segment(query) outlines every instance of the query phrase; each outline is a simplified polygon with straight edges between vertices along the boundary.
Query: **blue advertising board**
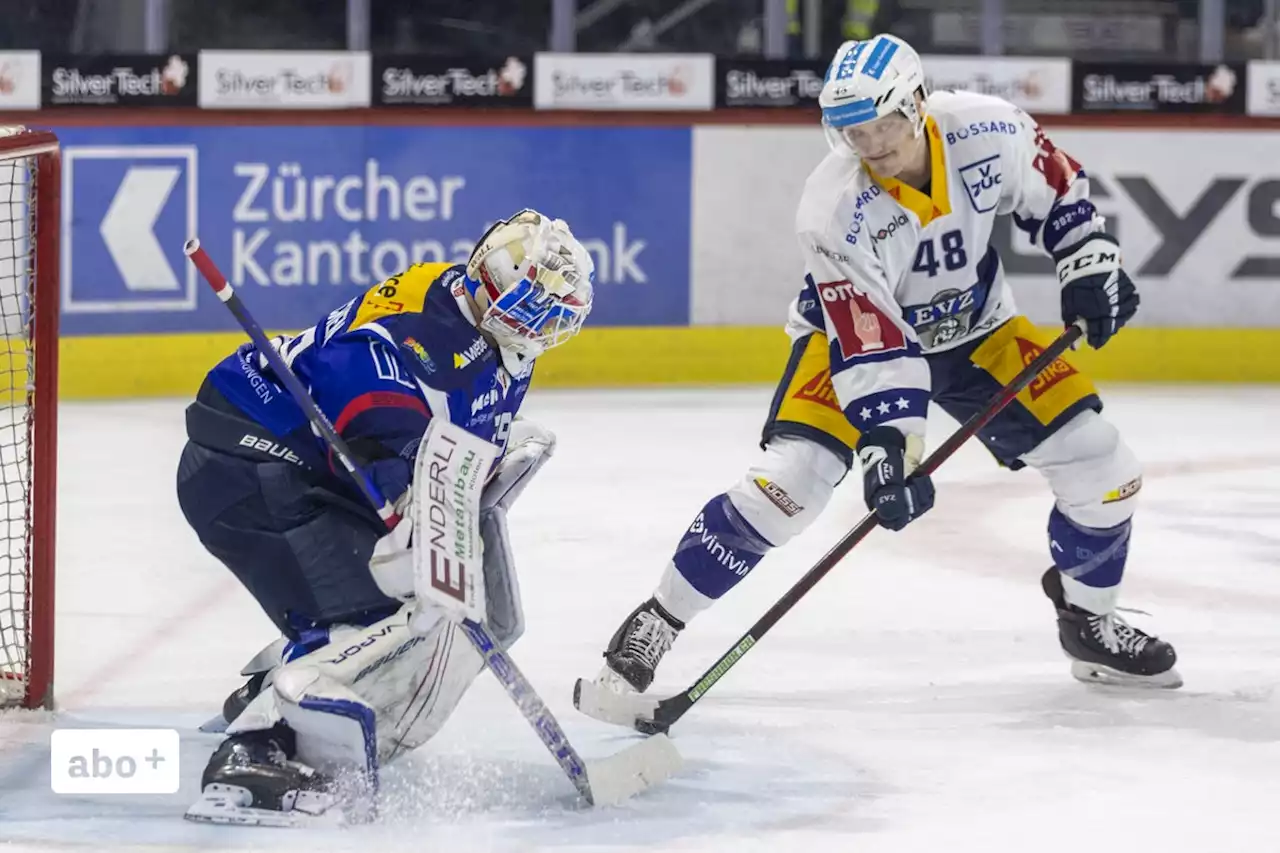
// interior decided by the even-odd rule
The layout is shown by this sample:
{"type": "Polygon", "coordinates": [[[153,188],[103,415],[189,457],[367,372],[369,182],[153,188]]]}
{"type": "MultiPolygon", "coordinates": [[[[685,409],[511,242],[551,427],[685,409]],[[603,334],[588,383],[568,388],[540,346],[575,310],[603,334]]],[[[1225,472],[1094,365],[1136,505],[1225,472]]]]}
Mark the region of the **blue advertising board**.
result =
{"type": "Polygon", "coordinates": [[[229,330],[235,326],[181,254],[186,237],[197,236],[266,328],[302,328],[336,305],[417,260],[463,262],[487,225],[526,206],[566,220],[597,261],[597,298],[589,325],[686,325],[689,320],[691,137],[689,128],[453,127],[254,127],[57,127],[64,156],[62,329],[64,336],[229,330]]]}

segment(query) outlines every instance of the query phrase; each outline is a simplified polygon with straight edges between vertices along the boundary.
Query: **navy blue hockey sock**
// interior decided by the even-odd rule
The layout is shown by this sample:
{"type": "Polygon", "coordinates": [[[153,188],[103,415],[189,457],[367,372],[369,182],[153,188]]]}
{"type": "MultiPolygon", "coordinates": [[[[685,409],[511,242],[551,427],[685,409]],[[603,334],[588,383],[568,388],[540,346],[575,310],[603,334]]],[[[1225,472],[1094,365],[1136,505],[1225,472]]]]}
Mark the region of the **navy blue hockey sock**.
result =
{"type": "Polygon", "coordinates": [[[720,598],[755,567],[772,545],[752,527],[733,505],[726,494],[720,494],[706,504],[678,545],[672,559],[677,570],[697,591],[712,599],[720,598]]]}
{"type": "Polygon", "coordinates": [[[1062,574],[1096,590],[1115,588],[1121,581],[1127,556],[1132,522],[1128,520],[1112,528],[1100,529],[1086,527],[1069,520],[1056,506],[1051,513],[1048,525],[1050,552],[1055,565],[1062,574]]]}

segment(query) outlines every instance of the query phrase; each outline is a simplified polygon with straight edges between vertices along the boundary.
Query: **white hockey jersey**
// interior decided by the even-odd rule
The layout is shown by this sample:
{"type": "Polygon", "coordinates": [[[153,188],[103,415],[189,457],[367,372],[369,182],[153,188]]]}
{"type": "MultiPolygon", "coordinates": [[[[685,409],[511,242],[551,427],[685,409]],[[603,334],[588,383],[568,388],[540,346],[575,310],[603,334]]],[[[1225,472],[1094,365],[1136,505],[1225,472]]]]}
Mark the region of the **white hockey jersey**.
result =
{"type": "Polygon", "coordinates": [[[849,421],[862,431],[885,423],[923,437],[930,390],[930,370],[923,355],[959,346],[994,329],[1017,312],[997,254],[989,241],[995,216],[1006,214],[1050,255],[1103,228],[1103,220],[1088,198],[1088,180],[1078,164],[1052,144],[1030,115],[1002,99],[971,93],[935,92],[926,101],[932,177],[926,192],[875,174],[850,151],[831,151],[807,180],[797,216],[797,231],[806,268],[806,283],[790,312],[788,331],[794,338],[819,330],[829,335],[833,389],[849,421]]]}

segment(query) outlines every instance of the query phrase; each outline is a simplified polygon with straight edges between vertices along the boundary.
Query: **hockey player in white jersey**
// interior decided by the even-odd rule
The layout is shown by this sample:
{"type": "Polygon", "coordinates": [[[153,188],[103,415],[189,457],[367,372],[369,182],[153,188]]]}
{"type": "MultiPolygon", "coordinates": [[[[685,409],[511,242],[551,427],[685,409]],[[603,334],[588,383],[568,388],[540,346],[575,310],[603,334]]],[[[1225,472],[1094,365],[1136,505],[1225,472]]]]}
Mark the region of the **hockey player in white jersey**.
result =
{"type": "MultiPolygon", "coordinates": [[[[867,504],[884,527],[899,531],[934,505],[934,486],[928,476],[911,476],[922,455],[927,407],[931,400],[963,422],[1052,341],[1017,311],[990,236],[995,216],[1006,215],[1057,263],[1063,323],[1085,323],[1088,345],[1099,349],[1137,312],[1139,295],[1121,264],[1121,252],[1089,199],[1089,181],[1079,164],[1053,144],[1030,116],[1002,99],[969,93],[926,92],[920,58],[908,44],[884,34],[863,42],[845,42],[834,56],[820,98],[830,151],[806,182],[795,225],[807,273],[787,323],[794,346],[764,429],[761,454],[740,481],[705,504],[681,539],[652,596],[627,617],[606,648],[606,666],[596,681],[579,684],[579,708],[588,713],[612,691],[644,691],[679,632],[751,571],[767,552],[786,543],[811,524],[857,459],[867,504]]],[[[1141,476],[1139,462],[1107,419],[1092,382],[1067,360],[1058,360],[978,435],[999,462],[1012,469],[1032,466],[1044,476],[1055,499],[1048,513],[1048,569],[1041,584],[1056,610],[1060,642],[1079,680],[1179,687],[1172,645],[1125,623],[1115,612],[1141,476]]]]}

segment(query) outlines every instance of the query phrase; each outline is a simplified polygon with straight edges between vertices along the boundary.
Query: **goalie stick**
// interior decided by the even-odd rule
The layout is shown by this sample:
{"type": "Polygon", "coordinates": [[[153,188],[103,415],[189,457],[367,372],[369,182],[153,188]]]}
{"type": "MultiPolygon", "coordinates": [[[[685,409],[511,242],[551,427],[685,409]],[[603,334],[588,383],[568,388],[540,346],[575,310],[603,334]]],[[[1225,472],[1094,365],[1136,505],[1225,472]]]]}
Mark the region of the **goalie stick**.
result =
{"type": "MultiPolygon", "coordinates": [[[[674,745],[667,738],[644,740],[602,760],[584,761],[568,740],[564,730],[509,654],[496,643],[483,623],[470,619],[458,619],[467,637],[587,804],[609,806],[640,792],[672,775],[682,763],[674,745]]],[[[185,243],[183,251],[242,327],[282,383],[390,531],[402,520],[365,472],[358,467],[351,451],[283,358],[196,238],[185,243]]]]}
{"type": "MultiPolygon", "coordinates": [[[[798,602],[858,544],[878,525],[876,514],[869,513],[809,570],[725,653],[696,681],[684,691],[659,701],[639,694],[624,694],[583,679],[578,679],[574,689],[574,706],[588,715],[604,721],[633,727],[646,734],[663,735],[698,701],[798,602]]],[[[1042,372],[1074,345],[1085,332],[1082,320],[1054,340],[979,411],[972,416],[925,459],[915,473],[931,474],[963,444],[1002,410],[1042,372]]]]}

